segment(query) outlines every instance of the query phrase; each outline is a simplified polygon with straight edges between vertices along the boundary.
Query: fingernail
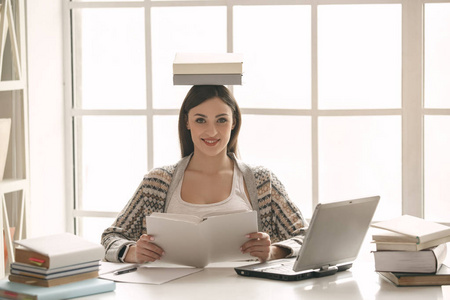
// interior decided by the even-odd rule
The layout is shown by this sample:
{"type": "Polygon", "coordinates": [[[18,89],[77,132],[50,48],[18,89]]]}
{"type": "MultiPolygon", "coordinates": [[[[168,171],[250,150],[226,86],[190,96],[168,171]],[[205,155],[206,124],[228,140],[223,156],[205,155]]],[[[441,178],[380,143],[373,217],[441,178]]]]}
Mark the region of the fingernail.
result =
{"type": "Polygon", "coordinates": [[[156,239],[154,237],[150,237],[150,241],[154,241],[156,239]]]}
{"type": "Polygon", "coordinates": [[[249,238],[250,238],[250,235],[248,234],[244,237],[249,238]]]}

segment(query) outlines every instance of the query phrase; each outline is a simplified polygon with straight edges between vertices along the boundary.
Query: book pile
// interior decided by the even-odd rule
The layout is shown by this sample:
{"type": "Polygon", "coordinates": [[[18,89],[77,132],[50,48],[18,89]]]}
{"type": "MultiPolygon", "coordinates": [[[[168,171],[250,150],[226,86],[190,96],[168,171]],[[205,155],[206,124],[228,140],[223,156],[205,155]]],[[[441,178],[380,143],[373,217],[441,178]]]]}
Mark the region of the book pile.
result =
{"type": "Polygon", "coordinates": [[[173,81],[174,85],[242,85],[243,65],[243,55],[235,53],[220,53],[216,54],[206,53],[177,53],[173,63],[173,81]]]}
{"type": "Polygon", "coordinates": [[[98,278],[100,265],[100,261],[104,255],[104,248],[99,244],[92,243],[72,234],[65,233],[38,238],[16,241],[15,260],[10,266],[10,274],[7,280],[0,281],[0,297],[11,299],[23,298],[30,299],[59,299],[105,292],[114,290],[115,286],[114,282],[106,281],[98,278]]]}
{"type": "Polygon", "coordinates": [[[450,268],[443,263],[446,258],[447,252],[447,242],[450,242],[450,227],[408,215],[403,216],[386,221],[372,224],[372,227],[378,228],[380,231],[373,234],[372,239],[376,246],[376,251],[374,251],[375,269],[381,277],[393,283],[398,286],[425,285],[443,285],[450,284],[450,268]]]}

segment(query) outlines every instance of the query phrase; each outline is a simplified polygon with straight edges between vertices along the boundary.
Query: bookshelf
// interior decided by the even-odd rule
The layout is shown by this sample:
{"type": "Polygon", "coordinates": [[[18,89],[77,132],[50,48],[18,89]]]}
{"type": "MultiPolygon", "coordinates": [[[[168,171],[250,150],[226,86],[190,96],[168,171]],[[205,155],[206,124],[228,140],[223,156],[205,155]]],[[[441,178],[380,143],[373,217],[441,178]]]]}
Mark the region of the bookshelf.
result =
{"type": "Polygon", "coordinates": [[[25,6],[24,0],[0,0],[0,118],[11,119],[11,128],[4,175],[0,183],[0,249],[6,249],[0,260],[0,279],[8,271],[9,263],[14,261],[13,240],[20,239],[26,237],[26,209],[29,198],[29,167],[28,134],[28,112],[26,63],[25,6]],[[11,226],[15,228],[14,236],[9,236],[11,226]]]}

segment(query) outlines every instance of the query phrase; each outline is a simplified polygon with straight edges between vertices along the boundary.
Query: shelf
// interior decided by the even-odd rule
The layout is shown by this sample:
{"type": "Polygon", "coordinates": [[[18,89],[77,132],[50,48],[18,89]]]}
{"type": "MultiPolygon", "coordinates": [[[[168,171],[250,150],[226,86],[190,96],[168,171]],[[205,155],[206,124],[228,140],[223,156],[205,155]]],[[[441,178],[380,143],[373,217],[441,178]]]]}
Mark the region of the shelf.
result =
{"type": "Polygon", "coordinates": [[[28,180],[24,179],[5,179],[2,181],[0,181],[0,193],[4,194],[22,190],[26,189],[28,184],[28,180]]]}
{"type": "Polygon", "coordinates": [[[8,91],[21,90],[25,88],[25,82],[22,80],[13,80],[9,81],[0,81],[0,91],[8,91]]]}

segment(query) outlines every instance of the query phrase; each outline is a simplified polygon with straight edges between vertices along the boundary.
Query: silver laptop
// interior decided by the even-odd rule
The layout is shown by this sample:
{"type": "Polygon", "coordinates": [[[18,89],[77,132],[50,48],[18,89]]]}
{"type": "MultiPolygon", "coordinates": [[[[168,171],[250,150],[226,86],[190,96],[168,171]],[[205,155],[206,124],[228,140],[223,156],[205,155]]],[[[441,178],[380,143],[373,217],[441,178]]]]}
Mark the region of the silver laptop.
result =
{"type": "Polygon", "coordinates": [[[378,204],[380,196],[322,204],[317,205],[314,212],[301,249],[297,258],[282,259],[234,268],[237,274],[244,276],[258,277],[281,280],[299,280],[330,275],[349,269],[358,254],[378,204]]]}

